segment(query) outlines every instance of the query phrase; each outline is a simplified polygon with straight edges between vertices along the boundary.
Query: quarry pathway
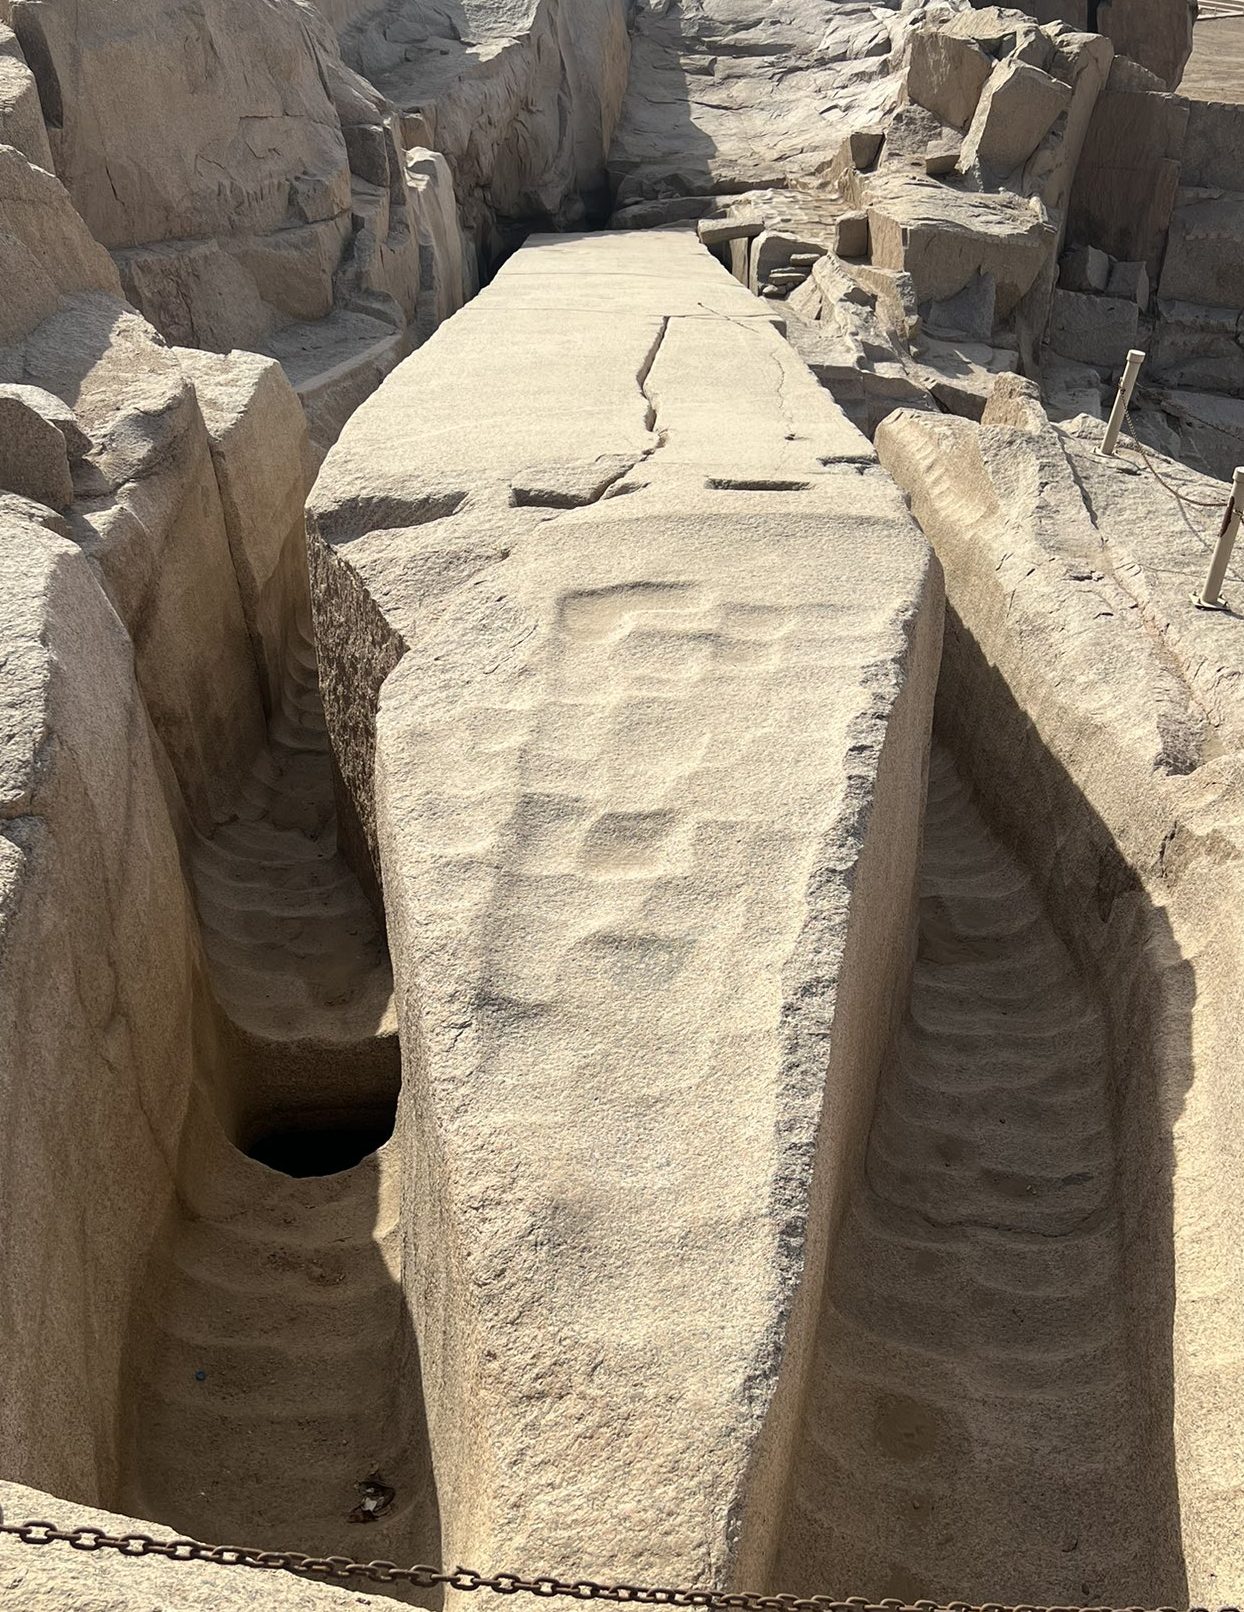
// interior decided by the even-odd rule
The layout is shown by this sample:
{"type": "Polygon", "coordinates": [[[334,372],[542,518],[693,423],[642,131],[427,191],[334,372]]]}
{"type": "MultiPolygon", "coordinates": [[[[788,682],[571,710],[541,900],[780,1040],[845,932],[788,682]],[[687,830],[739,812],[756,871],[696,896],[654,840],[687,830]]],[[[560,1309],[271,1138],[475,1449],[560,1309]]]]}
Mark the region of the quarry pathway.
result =
{"type": "Polygon", "coordinates": [[[360,1043],[384,1030],[393,1035],[392,978],[383,933],[353,873],[337,850],[329,746],[317,679],[315,650],[307,627],[291,644],[281,704],[270,725],[269,738],[235,804],[234,817],[197,845],[193,859],[195,892],[216,995],[233,1024],[269,1042],[360,1043]]]}
{"type": "Polygon", "coordinates": [[[194,1174],[148,1276],[130,1409],[125,1504],[202,1539],[253,1538],[271,1547],[400,1554],[437,1549],[436,1506],[420,1398],[395,1391],[403,1360],[415,1357],[398,1273],[401,1144],[391,1140],[399,1067],[391,972],[383,929],[337,845],[331,766],[310,628],[293,633],[279,708],[229,821],[194,846],[192,870],[210,981],[222,1018],[233,1084],[233,1147],[210,1126],[205,1140],[215,1165],[194,1174]],[[350,1519],[371,1477],[396,1497],[364,1530],[350,1519]]]}
{"type": "Polygon", "coordinates": [[[275,1548],[401,1556],[437,1551],[436,1505],[420,1405],[402,1402],[393,1390],[408,1336],[394,1268],[401,1168],[392,1145],[346,1173],[296,1180],[238,1156],[229,1180],[217,1183],[215,1212],[182,1220],[160,1272],[161,1299],[148,1341],[148,1363],[134,1420],[135,1446],[124,1503],[198,1539],[249,1541],[275,1548]],[[392,1504],[369,1526],[349,1519],[362,1498],[357,1485],[375,1476],[396,1492],[392,1504]]]}
{"type": "Polygon", "coordinates": [[[919,946],[907,1016],[884,1070],[862,1176],[853,1189],[828,1281],[785,1541],[774,1580],[785,1590],[890,1596],[1020,1599],[1032,1586],[1071,1603],[1144,1595],[1139,1521],[1127,1504],[1129,1467],[1139,1454],[1128,1376],[1103,1020],[1023,869],[989,832],[946,751],[934,747],[920,893],[919,946]]]}

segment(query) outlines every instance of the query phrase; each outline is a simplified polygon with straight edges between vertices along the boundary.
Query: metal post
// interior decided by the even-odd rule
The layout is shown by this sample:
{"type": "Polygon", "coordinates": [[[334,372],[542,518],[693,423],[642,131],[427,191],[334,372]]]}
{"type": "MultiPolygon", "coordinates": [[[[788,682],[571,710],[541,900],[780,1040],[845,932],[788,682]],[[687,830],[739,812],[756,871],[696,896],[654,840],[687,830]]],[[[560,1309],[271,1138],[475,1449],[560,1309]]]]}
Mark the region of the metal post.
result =
{"type": "Polygon", "coordinates": [[[1221,595],[1221,589],[1231,558],[1244,511],[1244,466],[1235,468],[1231,495],[1201,595],[1193,597],[1193,601],[1200,609],[1226,609],[1226,604],[1221,595]]]}
{"type": "Polygon", "coordinates": [[[1103,456],[1114,456],[1121,429],[1145,355],[1142,350],[1133,349],[1129,352],[1100,451],[1103,456]]]}

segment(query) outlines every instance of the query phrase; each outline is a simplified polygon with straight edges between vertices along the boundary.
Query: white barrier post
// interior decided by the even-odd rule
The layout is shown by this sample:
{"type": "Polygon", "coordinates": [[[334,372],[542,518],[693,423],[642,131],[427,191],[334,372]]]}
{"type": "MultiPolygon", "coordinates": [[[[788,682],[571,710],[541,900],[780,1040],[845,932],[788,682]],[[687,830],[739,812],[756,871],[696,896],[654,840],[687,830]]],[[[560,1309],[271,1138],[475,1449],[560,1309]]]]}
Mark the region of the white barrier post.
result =
{"type": "Polygon", "coordinates": [[[1100,451],[1103,456],[1114,456],[1121,429],[1145,355],[1142,350],[1133,349],[1129,352],[1100,451]]]}
{"type": "Polygon", "coordinates": [[[1244,466],[1235,468],[1231,496],[1201,594],[1193,597],[1193,601],[1200,609],[1226,609],[1226,604],[1221,595],[1221,589],[1231,558],[1244,511],[1244,466]]]}

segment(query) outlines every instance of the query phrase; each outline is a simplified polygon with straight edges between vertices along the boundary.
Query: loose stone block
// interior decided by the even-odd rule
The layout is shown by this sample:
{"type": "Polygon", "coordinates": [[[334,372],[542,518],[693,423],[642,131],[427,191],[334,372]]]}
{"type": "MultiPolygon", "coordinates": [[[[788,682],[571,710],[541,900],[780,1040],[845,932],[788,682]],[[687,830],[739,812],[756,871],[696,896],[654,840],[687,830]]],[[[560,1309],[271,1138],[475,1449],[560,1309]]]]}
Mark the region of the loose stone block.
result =
{"type": "Polygon", "coordinates": [[[72,465],[81,460],[91,447],[91,438],[82,428],[73,409],[60,398],[39,387],[26,384],[0,383],[0,400],[15,401],[34,411],[59,430],[64,440],[69,461],[72,465]]]}
{"type": "Polygon", "coordinates": [[[31,389],[17,386],[0,387],[0,488],[56,510],[65,510],[72,504],[74,495],[65,435],[23,393],[31,389]]]}
{"type": "Polygon", "coordinates": [[[924,155],[924,168],[927,175],[934,177],[941,177],[953,172],[958,164],[961,148],[957,145],[943,145],[929,149],[924,155]]]}
{"type": "Polygon", "coordinates": [[[912,34],[907,79],[907,91],[911,100],[934,114],[944,123],[963,130],[970,122],[993,65],[989,57],[971,40],[959,38],[938,30],[921,30],[912,34]]]}
{"type": "Polygon", "coordinates": [[[1071,102],[1071,87],[1026,63],[1008,60],[996,66],[983,90],[964,143],[960,161],[965,170],[974,162],[993,175],[1006,176],[1020,167],[1034,151],[1071,102]]]}
{"type": "Polygon", "coordinates": [[[1055,292],[1049,338],[1051,349],[1067,358],[1111,371],[1121,369],[1131,348],[1136,346],[1139,324],[1139,309],[1133,300],[1089,295],[1060,289],[1055,292]]]}
{"type": "Polygon", "coordinates": [[[702,244],[709,247],[726,244],[738,240],[749,240],[763,232],[764,219],[757,215],[720,219],[700,219],[697,224],[697,235],[702,244]]]}
{"type": "Polygon", "coordinates": [[[878,125],[871,125],[852,131],[845,143],[848,149],[851,165],[858,171],[864,171],[872,167],[876,161],[884,141],[885,133],[884,128],[878,125]]]}
{"type": "MultiPolygon", "coordinates": [[[[0,40],[0,143],[17,148],[32,162],[49,172],[53,170],[53,161],[34,78],[21,57],[5,52],[0,40]]],[[[10,31],[0,26],[0,33],[13,37],[10,31]]]]}
{"type": "Polygon", "coordinates": [[[835,251],[838,257],[849,259],[863,258],[869,254],[870,236],[869,218],[866,212],[851,212],[841,216],[835,223],[835,251]]]}
{"type": "Polygon", "coordinates": [[[1082,245],[1069,249],[1061,258],[1059,272],[1059,283],[1065,290],[1087,293],[1106,293],[1111,272],[1111,260],[1107,254],[1092,246],[1082,245]]]}
{"type": "Polygon", "coordinates": [[[1111,268],[1106,290],[1110,296],[1134,300],[1142,312],[1147,309],[1150,297],[1150,283],[1146,265],[1141,262],[1116,262],[1111,268]]]}

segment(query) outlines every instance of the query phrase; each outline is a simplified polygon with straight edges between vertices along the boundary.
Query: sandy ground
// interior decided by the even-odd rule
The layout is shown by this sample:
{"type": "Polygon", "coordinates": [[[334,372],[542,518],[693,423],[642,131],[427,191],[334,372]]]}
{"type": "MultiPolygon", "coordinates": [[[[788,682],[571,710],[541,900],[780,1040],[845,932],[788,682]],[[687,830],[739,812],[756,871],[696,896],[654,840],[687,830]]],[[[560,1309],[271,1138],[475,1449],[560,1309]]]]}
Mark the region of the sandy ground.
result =
{"type": "Polygon", "coordinates": [[[1194,37],[1194,49],[1180,87],[1181,93],[1201,99],[1244,103],[1244,15],[1219,19],[1204,18],[1197,22],[1194,37]]]}

